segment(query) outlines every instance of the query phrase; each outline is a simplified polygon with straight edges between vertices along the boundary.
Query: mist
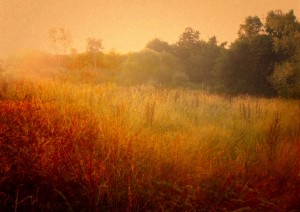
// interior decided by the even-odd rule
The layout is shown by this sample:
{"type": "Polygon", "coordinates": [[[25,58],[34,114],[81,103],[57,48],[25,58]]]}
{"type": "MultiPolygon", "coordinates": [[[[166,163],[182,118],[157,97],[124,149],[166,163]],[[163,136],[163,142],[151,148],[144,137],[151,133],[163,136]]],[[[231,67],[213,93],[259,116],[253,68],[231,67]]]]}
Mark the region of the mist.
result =
{"type": "Polygon", "coordinates": [[[262,0],[245,1],[237,0],[220,1],[188,0],[165,1],[121,0],[104,1],[100,0],[53,0],[49,1],[27,0],[2,0],[0,5],[0,208],[4,211],[240,211],[298,211],[300,200],[299,184],[300,168],[300,43],[299,1],[293,0],[278,1],[262,0]]]}
{"type": "Polygon", "coordinates": [[[88,37],[92,37],[101,38],[105,44],[104,46],[106,51],[113,49],[124,54],[130,51],[138,51],[143,49],[145,44],[150,40],[157,37],[171,43],[176,42],[178,36],[186,27],[190,26],[200,31],[202,38],[206,40],[210,37],[214,35],[222,42],[233,42],[237,37],[237,32],[240,24],[246,16],[250,16],[257,15],[261,18],[265,17],[268,11],[279,9],[286,11],[294,9],[296,16],[299,16],[300,8],[298,0],[276,1],[268,0],[263,2],[258,0],[252,1],[245,1],[231,0],[230,3],[219,1],[197,1],[191,0],[187,1],[179,0],[171,4],[167,1],[151,1],[133,0],[129,1],[121,0],[105,1],[59,0],[47,1],[25,0],[2,0],[0,6],[0,58],[6,57],[13,54],[30,50],[34,50],[52,52],[48,42],[48,29],[55,27],[63,27],[68,29],[72,32],[73,38],[73,42],[72,47],[81,52],[85,52],[85,42],[88,37]]]}

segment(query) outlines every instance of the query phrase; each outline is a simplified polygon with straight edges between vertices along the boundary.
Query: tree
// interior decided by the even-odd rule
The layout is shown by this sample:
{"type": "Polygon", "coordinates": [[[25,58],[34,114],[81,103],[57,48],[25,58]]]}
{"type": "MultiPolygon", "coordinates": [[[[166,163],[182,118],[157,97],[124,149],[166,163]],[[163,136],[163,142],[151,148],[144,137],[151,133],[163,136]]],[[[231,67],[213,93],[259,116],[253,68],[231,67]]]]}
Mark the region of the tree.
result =
{"type": "Polygon", "coordinates": [[[96,71],[97,65],[97,56],[101,51],[103,48],[102,44],[102,40],[93,38],[88,38],[87,40],[87,44],[86,48],[87,52],[91,53],[93,56],[93,60],[94,68],[96,71]]]}
{"type": "Polygon", "coordinates": [[[241,25],[238,32],[239,38],[243,39],[243,38],[256,36],[260,34],[263,30],[263,25],[259,18],[257,16],[253,16],[253,17],[250,16],[245,19],[245,23],[241,25]]]}
{"type": "Polygon", "coordinates": [[[120,70],[127,57],[126,55],[121,54],[117,52],[114,49],[109,52],[103,55],[103,65],[106,70],[109,70],[110,74],[117,74],[120,70]]]}
{"type": "Polygon", "coordinates": [[[146,48],[159,52],[165,52],[170,53],[172,52],[172,48],[168,43],[168,42],[162,40],[157,38],[156,38],[152,40],[147,43],[146,48]]]}
{"type": "Polygon", "coordinates": [[[182,72],[181,66],[177,58],[170,54],[165,52],[158,52],[148,49],[135,53],[129,54],[126,60],[123,64],[123,66],[119,76],[118,76],[121,83],[130,85],[147,83],[151,82],[152,83],[156,83],[166,85],[171,85],[172,81],[175,74],[182,72]]]}
{"type": "Polygon", "coordinates": [[[216,36],[211,36],[213,37],[210,37],[207,43],[210,45],[217,45],[217,40],[216,36]]]}
{"type": "Polygon", "coordinates": [[[179,60],[183,65],[184,71],[192,83],[201,84],[206,87],[210,87],[213,82],[213,78],[212,71],[215,64],[216,59],[220,56],[222,50],[225,44],[220,44],[223,46],[217,46],[217,39],[215,36],[211,37],[206,43],[204,40],[200,39],[200,35],[199,31],[194,30],[191,28],[186,28],[184,32],[180,35],[179,40],[174,46],[174,54],[179,60]]]}
{"type": "Polygon", "coordinates": [[[272,37],[273,43],[273,47],[276,54],[276,64],[273,74],[268,78],[278,93],[279,95],[287,97],[300,97],[300,33],[300,24],[297,20],[292,10],[285,14],[278,10],[269,12],[266,21],[266,32],[272,37]]]}
{"type": "Polygon", "coordinates": [[[67,50],[70,48],[72,41],[72,37],[69,31],[64,28],[59,28],[59,39],[61,46],[63,54],[66,54],[67,50]]]}
{"type": "Polygon", "coordinates": [[[202,47],[203,42],[200,38],[200,33],[189,27],[185,29],[185,30],[180,36],[178,42],[176,42],[173,46],[173,50],[174,48],[173,54],[177,57],[184,68],[184,71],[188,77],[189,78],[190,78],[192,82],[196,82],[195,74],[194,74],[197,68],[196,60],[198,59],[197,56],[199,56],[200,51],[202,47]]]}
{"type": "Polygon", "coordinates": [[[215,36],[213,36],[207,41],[209,42],[203,42],[202,46],[198,51],[193,53],[191,57],[191,59],[188,65],[189,69],[189,76],[192,82],[199,84],[207,88],[212,87],[214,83],[214,80],[213,69],[215,65],[217,58],[219,58],[221,54],[224,49],[223,47],[217,45],[217,40],[215,36]]]}
{"type": "Polygon", "coordinates": [[[276,60],[279,62],[283,61],[296,54],[296,49],[298,48],[295,41],[298,39],[300,30],[300,25],[296,18],[292,10],[285,14],[280,10],[276,10],[278,11],[273,11],[269,12],[266,21],[265,27],[268,34],[272,37],[273,41],[274,50],[277,54],[276,60]]]}
{"type": "MultiPolygon", "coordinates": [[[[269,79],[272,84],[280,96],[289,97],[300,98],[300,32],[298,32],[293,35],[295,36],[282,37],[282,39],[277,41],[279,43],[283,42],[283,44],[287,42],[284,41],[288,39],[290,48],[285,47],[286,49],[285,53],[289,52],[288,53],[289,57],[285,56],[285,60],[282,59],[278,61],[272,74],[269,79]]],[[[280,57],[283,53],[281,51],[280,57]]]]}
{"type": "Polygon", "coordinates": [[[268,82],[268,77],[273,70],[275,62],[274,61],[274,53],[272,47],[272,39],[266,35],[257,35],[252,37],[248,37],[243,39],[238,39],[231,45],[229,50],[223,51],[223,55],[218,59],[214,70],[214,74],[216,77],[216,86],[217,90],[233,94],[237,94],[241,93],[257,95],[271,95],[275,93],[268,82]]]}
{"type": "Polygon", "coordinates": [[[50,28],[48,34],[49,38],[49,42],[50,46],[53,50],[55,54],[58,57],[59,65],[61,64],[61,59],[60,55],[62,54],[66,54],[66,53],[69,47],[70,48],[72,41],[72,37],[70,32],[64,28],[50,28]]]}
{"type": "Polygon", "coordinates": [[[200,37],[200,32],[196,30],[196,31],[190,27],[187,27],[180,37],[178,43],[179,46],[183,46],[190,47],[191,45],[193,46],[199,44],[201,42],[200,37]]]}
{"type": "Polygon", "coordinates": [[[59,43],[58,33],[56,28],[52,28],[50,29],[49,30],[48,34],[49,38],[49,42],[50,46],[53,50],[56,56],[58,53],[58,41],[59,43]]]}
{"type": "Polygon", "coordinates": [[[287,62],[281,64],[277,64],[275,69],[269,79],[276,90],[280,96],[286,97],[290,97],[299,98],[300,96],[300,63],[291,62],[287,61],[287,62]]]}
{"type": "Polygon", "coordinates": [[[184,32],[180,35],[179,40],[175,45],[173,45],[175,55],[183,61],[186,61],[188,64],[188,61],[187,61],[191,56],[191,55],[200,50],[201,46],[202,46],[203,42],[200,38],[200,34],[199,31],[195,31],[195,30],[189,27],[187,28],[186,28],[184,32]]]}
{"type": "Polygon", "coordinates": [[[278,10],[274,11],[270,11],[267,16],[265,26],[266,32],[274,38],[276,38],[275,37],[279,39],[283,37],[283,36],[287,36],[294,33],[295,32],[299,31],[299,23],[298,23],[295,15],[294,14],[293,10],[290,10],[288,13],[284,14],[281,10],[278,10]]]}

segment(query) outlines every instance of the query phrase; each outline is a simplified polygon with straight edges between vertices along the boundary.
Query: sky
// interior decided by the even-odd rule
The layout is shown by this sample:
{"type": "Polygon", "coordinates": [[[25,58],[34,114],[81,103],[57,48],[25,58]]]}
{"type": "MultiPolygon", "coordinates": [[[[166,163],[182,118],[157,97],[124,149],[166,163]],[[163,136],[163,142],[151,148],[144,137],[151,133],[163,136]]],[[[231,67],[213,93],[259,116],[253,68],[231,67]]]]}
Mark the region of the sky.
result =
{"type": "Polygon", "coordinates": [[[45,51],[51,51],[48,39],[48,32],[50,28],[57,27],[63,27],[70,31],[73,38],[72,47],[76,49],[80,52],[85,50],[86,42],[87,38],[92,37],[102,40],[105,52],[113,49],[118,52],[124,53],[132,51],[138,51],[144,48],[147,42],[155,38],[159,38],[170,43],[175,43],[180,35],[186,27],[191,27],[200,32],[200,37],[205,40],[215,35],[220,42],[226,41],[230,43],[236,39],[239,27],[244,21],[247,16],[259,16],[263,23],[268,12],[272,10],[281,9],[284,13],[293,9],[296,16],[300,19],[300,0],[0,0],[0,58],[20,52],[34,49],[45,51]]]}

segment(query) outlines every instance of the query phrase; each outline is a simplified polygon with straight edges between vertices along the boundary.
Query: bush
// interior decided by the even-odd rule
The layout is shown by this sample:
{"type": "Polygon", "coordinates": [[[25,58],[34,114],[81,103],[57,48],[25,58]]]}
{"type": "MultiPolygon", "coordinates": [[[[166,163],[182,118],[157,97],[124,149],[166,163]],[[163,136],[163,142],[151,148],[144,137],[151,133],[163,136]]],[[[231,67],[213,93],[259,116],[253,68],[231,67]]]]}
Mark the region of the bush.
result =
{"type": "Polygon", "coordinates": [[[189,81],[189,80],[188,76],[184,73],[183,72],[180,72],[176,73],[173,75],[172,82],[173,85],[178,86],[186,85],[189,81]]]}
{"type": "Polygon", "coordinates": [[[118,78],[119,83],[123,84],[132,85],[148,83],[150,81],[154,82],[158,84],[169,85],[172,83],[172,79],[175,74],[181,71],[180,65],[177,60],[173,56],[169,54],[164,52],[160,53],[152,50],[147,49],[140,52],[130,54],[127,59],[123,65],[121,72],[118,78]]]}

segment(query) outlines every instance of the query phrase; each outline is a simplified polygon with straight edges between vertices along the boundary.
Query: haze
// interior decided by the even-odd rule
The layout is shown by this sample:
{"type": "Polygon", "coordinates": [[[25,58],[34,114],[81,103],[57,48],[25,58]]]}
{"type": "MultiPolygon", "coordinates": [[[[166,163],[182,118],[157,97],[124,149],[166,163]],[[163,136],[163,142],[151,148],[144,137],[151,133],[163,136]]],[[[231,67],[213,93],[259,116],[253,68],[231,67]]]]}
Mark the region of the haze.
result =
{"type": "Polygon", "coordinates": [[[0,58],[23,50],[36,49],[44,51],[50,51],[48,41],[48,30],[52,27],[64,27],[72,32],[73,38],[73,42],[72,47],[80,51],[85,51],[86,40],[89,36],[102,39],[105,50],[114,49],[121,52],[136,51],[140,50],[145,47],[146,43],[154,38],[160,38],[171,43],[175,42],[186,27],[191,27],[200,31],[202,39],[206,40],[211,36],[216,35],[218,40],[222,42],[226,41],[231,42],[237,38],[237,33],[239,26],[247,16],[258,15],[263,23],[268,11],[273,10],[280,9],[286,12],[293,9],[298,18],[300,14],[300,0],[225,0],[114,0],[86,0],[0,0],[0,58]]]}

